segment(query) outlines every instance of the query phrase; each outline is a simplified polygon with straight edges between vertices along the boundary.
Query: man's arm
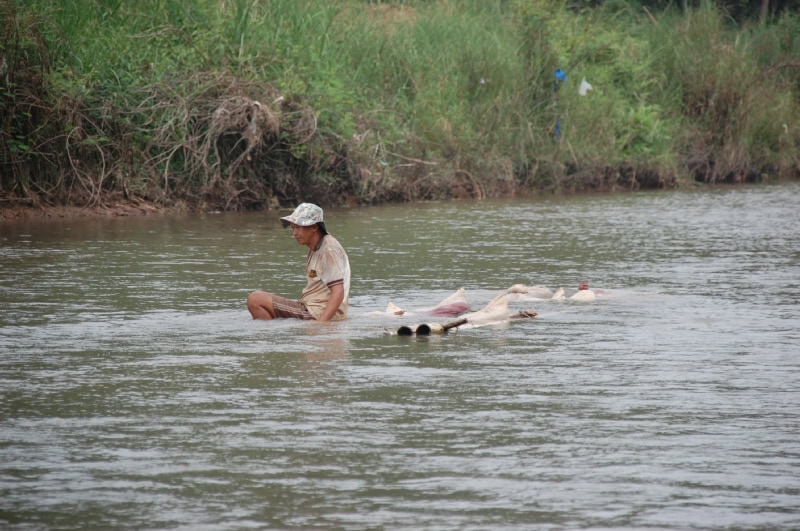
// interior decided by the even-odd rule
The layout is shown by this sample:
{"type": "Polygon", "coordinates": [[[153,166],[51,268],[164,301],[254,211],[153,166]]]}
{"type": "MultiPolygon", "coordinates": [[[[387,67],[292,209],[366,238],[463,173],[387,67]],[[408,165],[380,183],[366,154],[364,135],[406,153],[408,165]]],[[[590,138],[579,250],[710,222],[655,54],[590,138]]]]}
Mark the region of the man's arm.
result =
{"type": "Polygon", "coordinates": [[[336,313],[340,305],[344,299],[344,287],[343,283],[339,283],[331,286],[331,296],[322,315],[320,316],[319,321],[329,321],[336,313]]]}

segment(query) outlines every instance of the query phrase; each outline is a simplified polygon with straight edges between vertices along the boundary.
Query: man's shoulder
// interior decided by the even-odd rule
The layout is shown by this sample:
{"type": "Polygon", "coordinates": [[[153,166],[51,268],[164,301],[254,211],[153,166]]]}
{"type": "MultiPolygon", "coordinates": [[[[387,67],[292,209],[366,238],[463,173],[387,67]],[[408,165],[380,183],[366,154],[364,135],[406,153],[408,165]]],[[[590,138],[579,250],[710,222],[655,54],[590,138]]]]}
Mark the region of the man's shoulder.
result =
{"type": "Polygon", "coordinates": [[[336,238],[329,234],[327,234],[323,239],[320,249],[321,250],[326,248],[331,250],[335,249],[344,252],[344,248],[341,244],[336,238]]]}

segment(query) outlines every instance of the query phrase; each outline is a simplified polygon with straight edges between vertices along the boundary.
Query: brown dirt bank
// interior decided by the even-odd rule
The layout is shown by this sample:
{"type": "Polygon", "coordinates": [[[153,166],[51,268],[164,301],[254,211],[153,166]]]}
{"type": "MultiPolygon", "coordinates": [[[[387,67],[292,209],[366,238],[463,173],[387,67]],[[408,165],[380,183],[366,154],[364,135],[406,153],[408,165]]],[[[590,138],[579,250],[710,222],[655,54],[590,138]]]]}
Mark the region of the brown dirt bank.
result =
{"type": "Polygon", "coordinates": [[[117,202],[86,207],[71,205],[47,205],[33,206],[29,204],[0,204],[0,223],[29,220],[50,220],[88,218],[142,216],[176,211],[173,209],[153,204],[135,201],[133,202],[117,202]]]}
{"type": "MultiPolygon", "coordinates": [[[[591,169],[567,168],[563,174],[544,176],[533,167],[517,168],[512,178],[481,183],[466,171],[456,171],[452,177],[433,179],[436,183],[422,191],[416,190],[393,201],[383,203],[416,202],[429,200],[502,198],[507,197],[542,197],[562,195],[627,192],[641,190],[673,189],[700,186],[765,182],[763,178],[732,179],[709,183],[701,179],[681,180],[672,175],[664,175],[654,171],[638,169],[627,165],[591,169]]],[[[192,204],[180,199],[164,202],[132,197],[128,199],[114,192],[100,197],[94,197],[90,205],[72,204],[60,204],[37,198],[0,197],[0,223],[30,220],[58,220],[62,219],[127,217],[194,212],[219,212],[225,210],[226,198],[206,195],[203,200],[192,204]]],[[[326,202],[315,198],[313,200],[327,206],[354,206],[372,204],[362,198],[337,196],[326,202]]],[[[289,208],[294,204],[278,205],[274,197],[264,199],[255,210],[268,210],[283,206],[289,208]]],[[[799,172],[790,181],[800,178],[799,172]]]]}

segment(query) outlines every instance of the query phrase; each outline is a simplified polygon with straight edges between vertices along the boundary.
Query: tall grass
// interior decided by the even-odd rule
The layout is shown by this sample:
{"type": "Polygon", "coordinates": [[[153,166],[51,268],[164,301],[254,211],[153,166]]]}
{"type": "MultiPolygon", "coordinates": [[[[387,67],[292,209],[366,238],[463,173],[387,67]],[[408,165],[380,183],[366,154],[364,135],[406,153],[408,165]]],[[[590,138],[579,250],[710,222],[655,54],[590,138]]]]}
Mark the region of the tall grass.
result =
{"type": "Polygon", "coordinates": [[[780,29],[757,26],[738,31],[731,31],[724,13],[708,1],[699,8],[686,14],[669,13],[660,20],[650,35],[659,58],[655,65],[666,82],[662,97],[669,105],[670,114],[681,118],[676,149],[686,166],[687,171],[695,180],[736,182],[761,180],[767,171],[796,171],[797,157],[794,145],[796,133],[792,134],[789,128],[795,129],[800,112],[796,95],[800,62],[790,60],[789,49],[794,46],[793,25],[784,23],[776,27],[780,29]]]}
{"type": "Polygon", "coordinates": [[[479,197],[537,191],[671,185],[688,181],[732,182],[798,174],[800,135],[800,17],[788,13],[766,25],[737,26],[709,0],[687,10],[645,11],[634,2],[606,2],[599,8],[576,10],[556,1],[376,0],[151,0],[143,4],[113,0],[0,0],[4,34],[0,55],[5,66],[0,103],[0,195],[23,200],[99,203],[116,198],[232,208],[253,208],[305,199],[323,202],[373,202],[459,196],[479,197]],[[576,92],[583,77],[595,88],[583,97],[576,92]],[[566,84],[555,84],[555,69],[566,71],[566,84]]]}

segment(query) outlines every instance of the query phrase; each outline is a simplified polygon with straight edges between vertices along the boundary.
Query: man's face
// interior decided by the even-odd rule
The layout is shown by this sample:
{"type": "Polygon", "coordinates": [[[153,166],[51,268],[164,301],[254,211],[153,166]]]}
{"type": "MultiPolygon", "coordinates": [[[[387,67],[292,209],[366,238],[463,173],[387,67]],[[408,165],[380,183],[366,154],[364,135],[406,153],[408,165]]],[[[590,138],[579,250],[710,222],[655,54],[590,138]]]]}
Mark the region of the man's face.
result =
{"type": "Polygon", "coordinates": [[[292,230],[293,236],[299,244],[304,245],[309,245],[313,237],[315,230],[316,225],[307,226],[303,226],[292,224],[292,230]]]}

